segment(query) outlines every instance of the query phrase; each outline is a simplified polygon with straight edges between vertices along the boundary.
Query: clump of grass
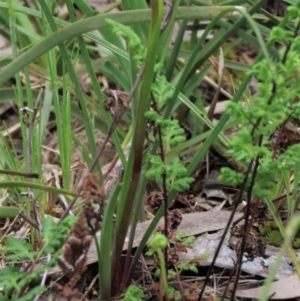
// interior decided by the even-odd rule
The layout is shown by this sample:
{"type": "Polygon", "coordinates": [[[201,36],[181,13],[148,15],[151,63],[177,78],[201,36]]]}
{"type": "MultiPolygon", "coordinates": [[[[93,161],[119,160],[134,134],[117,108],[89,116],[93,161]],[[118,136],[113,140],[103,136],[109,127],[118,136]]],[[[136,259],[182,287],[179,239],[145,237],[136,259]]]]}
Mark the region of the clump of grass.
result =
{"type": "MultiPolygon", "coordinates": [[[[107,180],[98,161],[107,141],[113,140],[117,153],[114,163],[120,158],[123,169],[108,197],[108,202],[96,224],[102,228],[101,239],[94,237],[98,253],[99,273],[99,297],[103,300],[113,297],[112,291],[118,294],[129,285],[133,269],[158,221],[163,216],[167,219],[167,209],[177,192],[188,188],[193,172],[199,165],[211,146],[239,170],[224,169],[222,175],[225,180],[244,185],[251,195],[264,198],[273,216],[277,213],[269,198],[278,196],[285,188],[290,193],[289,181],[291,174],[295,177],[295,192],[288,201],[288,209],[291,218],[299,203],[296,194],[300,177],[298,155],[300,146],[294,145],[282,153],[268,150],[269,134],[290,119],[299,117],[299,108],[295,100],[299,94],[297,79],[294,75],[300,63],[294,51],[298,46],[294,34],[297,30],[298,7],[292,7],[283,22],[270,33],[268,26],[280,22],[274,17],[266,16],[271,22],[258,25],[259,19],[253,20],[250,16],[259,11],[265,1],[257,1],[246,13],[240,12],[237,18],[231,15],[236,6],[208,6],[203,2],[179,1],[164,15],[163,0],[152,0],[149,9],[146,1],[121,1],[125,12],[109,12],[115,3],[102,14],[98,14],[84,1],[75,1],[85,18],[78,20],[71,0],[66,2],[71,24],[54,17],[55,4],[40,0],[41,11],[10,2],[0,2],[0,15],[4,21],[3,35],[10,38],[12,55],[3,59],[0,74],[0,84],[7,87],[0,90],[2,103],[15,97],[20,125],[19,130],[22,141],[22,157],[18,156],[2,135],[0,144],[1,166],[22,174],[5,175],[0,187],[8,189],[17,201],[14,207],[9,200],[0,209],[0,217],[18,218],[18,211],[31,228],[30,244],[12,244],[12,248],[19,248],[17,255],[35,262],[42,254],[51,253],[57,261],[57,244],[62,238],[55,232],[63,231],[81,190],[81,184],[73,191],[69,191],[72,186],[71,167],[72,139],[78,146],[82,142],[72,136],[71,118],[75,116],[82,121],[89,145],[88,149],[82,149],[83,163],[99,174],[99,181],[93,185],[94,192],[107,180]],[[227,111],[215,126],[211,121],[212,111],[206,116],[203,99],[199,94],[199,82],[209,75],[215,61],[215,53],[221,47],[220,55],[229,51],[238,43],[245,41],[262,48],[253,68],[242,63],[225,61],[218,69],[250,71],[240,80],[233,80],[233,86],[237,87],[227,111]],[[151,223],[133,257],[130,248],[138,220],[143,220],[143,199],[147,185],[147,177],[153,178],[163,186],[164,202],[151,223]],[[44,184],[42,163],[44,139],[51,116],[53,112],[58,140],[59,162],[62,172],[59,185],[63,185],[63,189],[44,184]],[[45,207],[49,202],[51,193],[63,195],[66,207],[57,226],[47,226],[48,220],[45,215],[45,207]],[[105,110],[104,95],[96,78],[100,72],[112,85],[125,92],[125,101],[118,98],[118,93],[108,86],[117,114],[105,110]],[[239,101],[248,97],[247,86],[254,75],[259,79],[259,91],[256,99],[249,97],[249,107],[243,107],[239,101]],[[131,223],[131,233],[124,269],[118,266],[128,228],[131,223]],[[231,142],[222,132],[240,124],[242,128],[231,142]],[[201,37],[197,38],[198,25],[196,19],[211,18],[201,37]],[[98,150],[94,134],[96,127],[108,135],[98,150]],[[44,251],[46,230],[52,228],[53,249],[44,251]],[[38,77],[38,86],[44,89],[41,101],[37,102],[39,90],[32,88],[31,75],[38,77]],[[87,93],[83,91],[80,78],[84,74],[92,80],[87,93]],[[179,20],[179,30],[174,44],[170,43],[174,25],[179,20]],[[286,45],[286,50],[277,51],[273,45],[274,40],[286,45]],[[223,47],[225,41],[232,35],[239,35],[236,41],[223,47]],[[190,41],[183,42],[184,32],[192,29],[190,41]],[[24,180],[24,174],[38,174],[38,179],[24,180]],[[206,43],[206,38],[213,28],[218,32],[206,43]],[[260,29],[264,35],[270,35],[270,42],[265,44],[260,29]],[[191,161],[185,166],[182,161],[182,153],[191,161]],[[188,140],[183,125],[191,129],[188,140]],[[193,27],[189,26],[187,20],[195,20],[193,27]],[[14,76],[14,87],[7,81],[14,76]],[[97,29],[102,37],[91,33],[97,29]],[[248,19],[251,29],[244,27],[248,19]],[[37,257],[30,256],[31,249],[37,257]],[[33,220],[29,212],[35,213],[33,220]]],[[[0,287],[5,287],[5,296],[25,299],[44,290],[42,285],[26,291],[36,273],[29,274],[15,288],[0,280],[0,287]]],[[[279,244],[286,235],[282,222],[278,221],[278,229],[268,233],[268,239],[279,244]]],[[[142,297],[140,290],[129,288],[128,296],[142,297]]],[[[220,94],[223,73],[219,71],[216,95],[220,94]]],[[[161,257],[162,276],[166,271],[161,257]]],[[[17,270],[11,269],[7,272],[14,276],[17,270]]],[[[163,283],[167,288],[167,279],[163,283]]]]}

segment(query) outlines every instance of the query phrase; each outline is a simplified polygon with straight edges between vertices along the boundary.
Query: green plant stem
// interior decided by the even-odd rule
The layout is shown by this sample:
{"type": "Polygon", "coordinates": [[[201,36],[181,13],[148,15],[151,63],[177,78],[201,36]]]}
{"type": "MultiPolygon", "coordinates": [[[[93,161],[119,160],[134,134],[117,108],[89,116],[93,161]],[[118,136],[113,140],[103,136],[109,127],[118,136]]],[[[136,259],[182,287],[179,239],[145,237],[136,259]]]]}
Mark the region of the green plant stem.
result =
{"type": "Polygon", "coordinates": [[[142,80],[141,94],[139,99],[136,123],[133,139],[133,146],[131,149],[124,178],[124,183],[123,194],[126,195],[126,200],[120,203],[118,207],[117,232],[114,256],[118,263],[122,250],[127,231],[130,221],[131,216],[128,213],[131,213],[139,181],[142,165],[142,160],[144,144],[144,138],[147,121],[145,117],[145,112],[149,110],[150,106],[150,96],[151,84],[153,80],[157,48],[157,44],[161,22],[163,15],[163,2],[160,0],[155,0],[151,2],[152,8],[152,17],[148,45],[148,49],[145,64],[145,71],[142,80]],[[129,185],[128,188],[125,182],[126,180],[129,185]],[[125,207],[126,205],[126,213],[125,213],[125,207]]]}
{"type": "Polygon", "coordinates": [[[167,263],[165,263],[161,249],[155,249],[155,251],[157,254],[159,259],[160,265],[161,278],[162,280],[164,290],[164,294],[165,298],[167,301],[169,300],[168,291],[168,287],[167,274],[166,269],[165,267],[167,263]]]}

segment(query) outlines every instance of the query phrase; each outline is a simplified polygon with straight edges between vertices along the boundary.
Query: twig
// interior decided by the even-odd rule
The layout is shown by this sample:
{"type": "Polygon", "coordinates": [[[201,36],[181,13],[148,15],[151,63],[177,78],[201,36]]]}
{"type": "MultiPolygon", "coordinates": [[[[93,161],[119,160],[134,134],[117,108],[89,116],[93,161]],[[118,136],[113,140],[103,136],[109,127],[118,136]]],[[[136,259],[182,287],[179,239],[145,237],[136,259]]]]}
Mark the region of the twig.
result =
{"type": "MultiPolygon", "coordinates": [[[[103,143],[103,148],[100,153],[100,149],[92,164],[91,163],[90,172],[91,172],[99,159],[103,151],[105,146],[113,132],[126,110],[126,107],[122,107],[121,111],[119,115],[115,116],[114,120],[108,133],[106,138],[103,143]]],[[[126,101],[126,104],[129,105],[134,95],[145,71],[145,64],[144,64],[141,69],[140,73],[137,78],[130,92],[126,101]]],[[[118,160],[118,156],[116,156],[106,172],[104,177],[107,177],[110,172],[111,172],[118,160]]]]}
{"type": "Polygon", "coordinates": [[[37,224],[34,222],[29,218],[22,212],[19,212],[18,216],[22,218],[23,219],[34,228],[39,231],[40,230],[37,224]]]}
{"type": "MultiPolygon", "coordinates": [[[[48,270],[46,270],[43,275],[40,285],[44,285],[46,281],[48,273],[48,270]]],[[[47,255],[47,263],[49,263],[51,259],[51,255],[49,252],[47,255]]],[[[33,301],[36,301],[41,300],[39,299],[41,294],[38,294],[34,299],[33,301]]]]}
{"type": "Polygon", "coordinates": [[[99,277],[99,274],[97,274],[92,280],[90,284],[83,295],[82,296],[79,301],[84,301],[86,297],[93,287],[96,281],[99,277]]]}
{"type": "Polygon", "coordinates": [[[239,193],[238,197],[234,204],[234,207],[232,211],[230,216],[219,243],[213,258],[211,265],[210,265],[203,284],[200,292],[198,297],[198,301],[202,300],[202,297],[204,293],[205,289],[210,278],[210,275],[212,271],[224,241],[227,233],[233,220],[238,204],[242,197],[242,191],[243,191],[248,179],[250,173],[252,169],[252,165],[253,161],[251,161],[249,165],[242,184],[239,193]]]}
{"type": "Polygon", "coordinates": [[[39,175],[36,173],[28,173],[13,171],[12,170],[0,169],[0,174],[6,175],[19,176],[30,178],[39,178],[39,175]]]}
{"type": "MultiPolygon", "coordinates": [[[[250,229],[249,224],[250,214],[250,210],[252,190],[254,186],[254,183],[259,165],[259,158],[257,155],[255,162],[254,170],[253,171],[251,180],[251,184],[248,190],[247,197],[247,203],[245,215],[245,220],[243,234],[241,245],[238,252],[237,257],[237,267],[234,282],[232,294],[230,300],[233,301],[235,300],[235,293],[237,288],[239,277],[240,276],[242,263],[243,255],[245,247],[246,240],[249,234],[250,229]]],[[[263,137],[261,135],[260,139],[259,144],[261,146],[263,137]]]]}
{"type": "MultiPolygon", "coordinates": [[[[58,198],[60,204],[62,208],[66,209],[68,206],[68,204],[64,195],[60,194],[58,198]]],[[[57,169],[52,169],[53,174],[53,176],[54,174],[55,184],[57,188],[61,188],[59,178],[57,169]]],[[[69,213],[73,215],[73,213],[71,212],[69,213]]]]}
{"type": "Polygon", "coordinates": [[[44,91],[42,87],[37,97],[34,108],[33,107],[33,112],[31,120],[29,123],[27,133],[28,140],[27,151],[27,156],[28,172],[31,173],[32,173],[32,134],[34,123],[36,119],[39,107],[40,100],[43,92],[44,91]]]}
{"type": "Polygon", "coordinates": [[[165,3],[166,1],[167,10],[162,21],[160,30],[160,34],[162,34],[165,30],[168,24],[172,14],[174,8],[175,0],[166,0],[165,3]]]}
{"type": "Polygon", "coordinates": [[[16,216],[12,222],[11,221],[7,229],[0,239],[0,243],[1,245],[3,240],[7,235],[18,219],[19,217],[19,215],[16,215],[16,216]]]}
{"type": "MultiPolygon", "coordinates": [[[[271,200],[272,204],[273,203],[282,199],[286,197],[288,196],[286,195],[292,195],[295,191],[296,190],[292,190],[291,192],[283,194],[271,200]]],[[[300,193],[300,189],[299,190],[298,188],[297,193],[300,193]]]]}

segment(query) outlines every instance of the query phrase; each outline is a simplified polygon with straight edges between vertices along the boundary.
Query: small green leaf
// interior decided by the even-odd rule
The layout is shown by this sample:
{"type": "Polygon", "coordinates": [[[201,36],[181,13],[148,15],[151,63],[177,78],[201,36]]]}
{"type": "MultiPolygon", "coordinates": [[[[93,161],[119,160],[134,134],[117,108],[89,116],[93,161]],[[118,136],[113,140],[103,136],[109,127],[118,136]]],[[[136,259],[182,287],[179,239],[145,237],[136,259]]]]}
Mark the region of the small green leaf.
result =
{"type": "Polygon", "coordinates": [[[142,290],[136,286],[134,285],[130,285],[127,289],[125,293],[120,296],[124,297],[124,301],[143,301],[142,296],[143,298],[144,294],[142,290]]]}
{"type": "Polygon", "coordinates": [[[190,266],[189,264],[189,270],[197,274],[198,274],[198,270],[196,266],[196,265],[191,264],[190,266]]]}
{"type": "Polygon", "coordinates": [[[10,236],[7,239],[7,247],[4,248],[4,251],[14,253],[14,254],[7,255],[5,259],[13,261],[20,260],[24,260],[24,259],[33,261],[38,252],[34,251],[33,252],[32,246],[24,240],[20,240],[14,237],[10,236]]]}

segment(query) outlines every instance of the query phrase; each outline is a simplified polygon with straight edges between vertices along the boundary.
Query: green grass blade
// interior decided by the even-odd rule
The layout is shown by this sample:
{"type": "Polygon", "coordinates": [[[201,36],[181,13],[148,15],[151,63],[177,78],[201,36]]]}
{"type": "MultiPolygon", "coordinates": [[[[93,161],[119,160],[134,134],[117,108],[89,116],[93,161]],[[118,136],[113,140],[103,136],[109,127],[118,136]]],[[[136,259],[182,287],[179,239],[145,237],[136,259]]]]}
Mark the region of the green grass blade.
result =
{"type": "MultiPolygon", "coordinates": [[[[181,47],[184,35],[187,25],[188,20],[185,20],[181,21],[174,45],[172,48],[172,51],[167,64],[165,74],[168,81],[170,81],[174,68],[175,68],[176,60],[178,57],[179,52],[181,47]]],[[[188,5],[190,5],[192,1],[190,0],[189,0],[188,5]]]]}
{"type": "MultiPolygon", "coordinates": [[[[20,70],[51,49],[69,39],[71,39],[81,34],[100,28],[108,26],[104,19],[109,18],[123,24],[141,23],[150,21],[150,10],[146,8],[146,10],[112,13],[104,15],[99,15],[79,21],[75,23],[59,29],[49,36],[37,43],[32,48],[2,69],[0,76],[0,85],[6,82],[6,81],[20,70]]],[[[211,17],[226,9],[226,8],[211,7],[207,8],[205,14],[202,9],[196,8],[190,11],[190,8],[180,7],[177,12],[175,19],[190,19],[204,17],[211,17]]],[[[51,14],[51,21],[55,23],[55,22],[51,14]]]]}
{"type": "Polygon", "coordinates": [[[80,196],[78,193],[71,191],[54,187],[41,184],[33,183],[29,182],[15,181],[7,181],[3,182],[0,182],[0,188],[12,189],[15,188],[31,188],[39,190],[46,192],[54,193],[59,194],[67,195],[75,197],[76,195],[76,197],[80,196]]]}
{"type": "Polygon", "coordinates": [[[133,140],[125,173],[123,180],[124,182],[121,194],[126,195],[126,198],[120,200],[118,207],[117,222],[116,229],[117,229],[115,254],[117,262],[119,260],[122,250],[128,227],[130,222],[131,214],[140,177],[142,165],[142,157],[144,145],[144,138],[147,121],[144,115],[150,108],[150,95],[151,85],[154,74],[154,67],[156,60],[157,46],[160,27],[163,14],[163,4],[161,0],[151,1],[152,7],[152,17],[146,59],[145,73],[142,78],[141,92],[138,106],[137,117],[137,121],[135,125],[133,140]]]}
{"type": "Polygon", "coordinates": [[[113,259],[111,253],[112,255],[112,246],[115,228],[114,225],[114,214],[117,203],[119,192],[120,194],[121,185],[117,185],[111,194],[104,212],[104,216],[102,224],[102,228],[100,244],[101,257],[98,253],[98,258],[100,258],[99,265],[99,275],[105,275],[105,277],[99,277],[100,300],[108,300],[111,295],[112,273],[112,263],[113,259]]]}
{"type": "MultiPolygon", "coordinates": [[[[83,94],[81,89],[73,67],[64,44],[58,44],[63,57],[64,62],[65,62],[68,73],[73,84],[75,88],[76,92],[80,105],[83,117],[83,119],[91,153],[93,157],[96,156],[97,151],[92,128],[90,121],[90,117],[88,113],[87,107],[83,97],[83,94]]],[[[40,3],[43,10],[53,32],[58,29],[49,10],[44,0],[40,0],[40,3]]],[[[101,171],[99,163],[98,162],[96,167],[100,175],[101,171]]]]}

